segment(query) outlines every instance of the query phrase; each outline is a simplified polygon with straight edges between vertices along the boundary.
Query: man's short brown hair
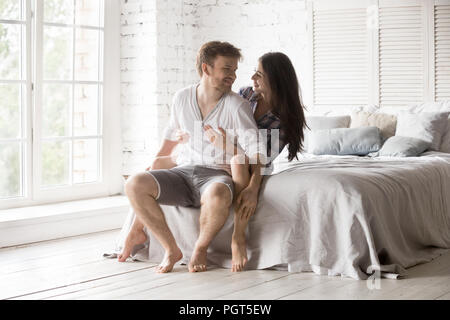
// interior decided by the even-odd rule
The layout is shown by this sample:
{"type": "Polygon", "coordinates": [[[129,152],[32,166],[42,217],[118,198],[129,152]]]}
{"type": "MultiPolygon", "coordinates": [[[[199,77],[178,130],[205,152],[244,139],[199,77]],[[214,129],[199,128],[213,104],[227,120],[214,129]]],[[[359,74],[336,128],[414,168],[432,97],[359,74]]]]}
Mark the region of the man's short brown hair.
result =
{"type": "Polygon", "coordinates": [[[202,63],[208,64],[212,66],[215,59],[218,56],[234,57],[240,59],[242,58],[242,56],[239,49],[235,47],[231,44],[227,42],[214,41],[210,41],[202,45],[198,52],[196,64],[198,72],[201,78],[203,73],[202,70],[202,63]]]}

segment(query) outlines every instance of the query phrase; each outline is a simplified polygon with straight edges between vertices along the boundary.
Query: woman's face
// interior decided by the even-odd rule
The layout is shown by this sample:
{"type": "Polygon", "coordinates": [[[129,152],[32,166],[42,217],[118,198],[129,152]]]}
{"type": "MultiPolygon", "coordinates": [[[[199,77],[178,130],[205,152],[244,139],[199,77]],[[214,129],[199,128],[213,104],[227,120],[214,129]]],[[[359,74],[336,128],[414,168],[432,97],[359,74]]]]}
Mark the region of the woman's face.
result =
{"type": "Polygon", "coordinates": [[[260,94],[264,97],[269,95],[270,88],[268,83],[267,76],[264,71],[260,62],[258,62],[258,66],[255,72],[251,78],[253,81],[253,89],[256,93],[260,94]]]}

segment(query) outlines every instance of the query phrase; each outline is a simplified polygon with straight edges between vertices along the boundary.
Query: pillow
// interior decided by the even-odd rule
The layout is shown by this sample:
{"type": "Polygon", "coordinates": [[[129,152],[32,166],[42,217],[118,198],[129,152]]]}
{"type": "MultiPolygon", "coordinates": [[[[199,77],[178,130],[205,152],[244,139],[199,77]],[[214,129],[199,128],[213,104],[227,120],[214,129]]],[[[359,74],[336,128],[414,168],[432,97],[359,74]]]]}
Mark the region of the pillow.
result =
{"type": "Polygon", "coordinates": [[[423,140],[410,137],[397,136],[393,136],[386,140],[381,149],[377,152],[369,155],[372,156],[382,156],[401,157],[405,157],[416,156],[424,152],[429,147],[431,143],[423,140]]]}
{"type": "Polygon", "coordinates": [[[425,112],[416,114],[408,112],[401,112],[397,118],[397,126],[395,135],[415,138],[430,142],[429,150],[439,151],[443,135],[446,134],[449,112],[425,112]]]}
{"type": "Polygon", "coordinates": [[[441,145],[439,151],[443,152],[450,153],[450,114],[449,117],[447,121],[447,132],[443,135],[441,145]]]}
{"type": "Polygon", "coordinates": [[[344,116],[336,116],[332,117],[326,116],[310,116],[306,117],[306,122],[311,131],[318,130],[338,128],[348,128],[351,120],[351,117],[348,115],[344,116]]]}
{"type": "Polygon", "coordinates": [[[381,113],[373,113],[365,111],[361,111],[357,112],[352,112],[350,128],[373,126],[380,128],[382,139],[385,140],[395,135],[397,120],[397,116],[393,115],[381,113]]]}
{"type": "Polygon", "coordinates": [[[348,115],[344,116],[336,116],[332,117],[324,116],[309,116],[305,118],[306,123],[309,128],[305,127],[304,132],[304,141],[303,145],[305,151],[308,150],[309,136],[312,131],[319,130],[338,128],[348,128],[351,120],[351,117],[348,115]]]}
{"type": "Polygon", "coordinates": [[[329,154],[330,155],[367,155],[368,153],[378,151],[382,144],[380,129],[373,127],[349,128],[342,128],[323,130],[312,131],[309,138],[309,145],[308,152],[317,155],[329,154]]]}

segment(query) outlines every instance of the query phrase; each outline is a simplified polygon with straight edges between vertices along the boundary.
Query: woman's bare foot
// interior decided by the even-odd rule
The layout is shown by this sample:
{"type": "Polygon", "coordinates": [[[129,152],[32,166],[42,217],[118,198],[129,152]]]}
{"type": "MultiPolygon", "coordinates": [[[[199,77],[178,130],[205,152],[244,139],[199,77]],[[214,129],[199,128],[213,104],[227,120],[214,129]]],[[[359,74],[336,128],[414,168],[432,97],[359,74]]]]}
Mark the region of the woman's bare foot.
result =
{"type": "Polygon", "coordinates": [[[128,257],[129,257],[134,246],[139,244],[143,244],[147,240],[147,236],[143,229],[139,230],[132,230],[128,235],[125,241],[125,244],[121,254],[119,255],[118,260],[120,262],[125,262],[128,257]]]}
{"type": "Polygon", "coordinates": [[[189,262],[188,267],[189,272],[202,272],[207,270],[207,248],[198,248],[196,247],[189,262]]]}
{"type": "Polygon", "coordinates": [[[182,259],[183,255],[180,249],[179,248],[174,252],[166,252],[164,257],[162,261],[159,266],[156,267],[155,271],[158,273],[164,273],[171,272],[175,263],[182,259]]]}
{"type": "Polygon", "coordinates": [[[232,241],[231,245],[232,251],[232,272],[238,272],[243,271],[244,268],[248,260],[247,255],[246,244],[245,237],[232,237],[232,241]]]}

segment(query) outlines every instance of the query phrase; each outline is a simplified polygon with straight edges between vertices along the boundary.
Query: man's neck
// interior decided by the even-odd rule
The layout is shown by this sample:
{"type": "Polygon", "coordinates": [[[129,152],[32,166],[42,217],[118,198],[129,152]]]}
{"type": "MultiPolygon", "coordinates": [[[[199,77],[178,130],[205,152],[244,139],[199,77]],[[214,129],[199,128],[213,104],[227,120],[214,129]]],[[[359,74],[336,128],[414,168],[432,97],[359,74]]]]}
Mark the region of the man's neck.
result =
{"type": "Polygon", "coordinates": [[[197,88],[197,100],[201,109],[206,111],[213,108],[221,98],[224,94],[224,92],[218,90],[208,85],[205,81],[201,81],[199,86],[197,88]]]}

